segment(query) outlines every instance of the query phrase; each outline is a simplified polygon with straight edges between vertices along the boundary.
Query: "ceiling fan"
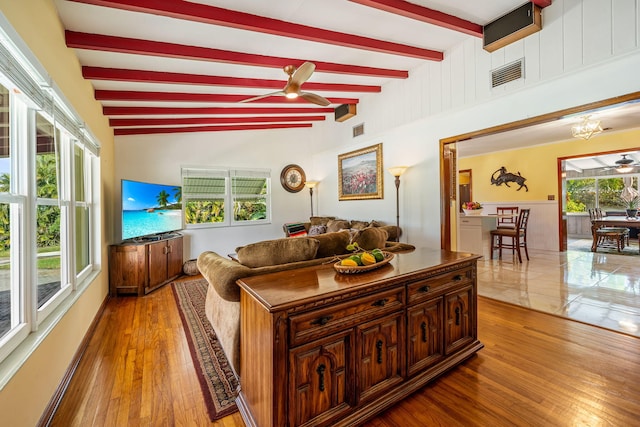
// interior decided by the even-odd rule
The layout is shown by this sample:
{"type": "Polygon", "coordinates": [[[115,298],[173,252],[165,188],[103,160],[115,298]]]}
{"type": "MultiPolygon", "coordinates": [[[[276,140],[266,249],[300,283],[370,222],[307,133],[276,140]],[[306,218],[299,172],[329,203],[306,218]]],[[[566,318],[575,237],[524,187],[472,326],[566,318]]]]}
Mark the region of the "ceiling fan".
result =
{"type": "Polygon", "coordinates": [[[628,173],[632,171],[633,171],[634,167],[639,165],[635,163],[633,159],[628,159],[626,156],[629,154],[622,154],[622,159],[615,161],[616,167],[615,165],[615,169],[617,172],[624,173],[628,173]]]}
{"type": "Polygon", "coordinates": [[[303,83],[309,79],[315,70],[315,64],[308,62],[304,62],[301,66],[297,68],[293,65],[288,65],[283,68],[284,72],[289,75],[288,81],[283,90],[254,97],[240,101],[242,103],[250,102],[272,96],[284,96],[290,99],[294,99],[299,96],[312,103],[323,106],[327,106],[331,104],[331,102],[325,98],[316,94],[307,92],[302,92],[300,89],[303,83]]]}

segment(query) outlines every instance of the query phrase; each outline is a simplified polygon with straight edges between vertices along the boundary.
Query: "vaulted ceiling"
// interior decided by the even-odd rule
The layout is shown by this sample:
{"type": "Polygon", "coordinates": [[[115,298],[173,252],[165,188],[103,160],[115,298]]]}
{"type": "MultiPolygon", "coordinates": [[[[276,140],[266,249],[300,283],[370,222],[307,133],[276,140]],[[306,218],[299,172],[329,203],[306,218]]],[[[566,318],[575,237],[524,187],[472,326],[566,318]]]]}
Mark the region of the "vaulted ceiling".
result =
{"type": "MultiPolygon", "coordinates": [[[[361,98],[380,95],[389,81],[408,78],[412,70],[428,61],[442,61],[448,50],[470,37],[482,38],[482,26],[523,4],[527,0],[494,0],[487,2],[459,0],[281,0],[55,0],[64,27],[67,46],[74,49],[82,66],[83,77],[91,82],[116,135],[124,135],[311,127],[319,121],[334,119],[334,108],[342,104],[358,104],[361,98]],[[271,96],[250,102],[241,102],[250,98],[283,90],[288,76],[282,69],[289,64],[299,68],[306,61],[315,63],[315,71],[300,90],[327,98],[330,106],[318,106],[301,97],[290,99],[283,96],[271,96]]],[[[534,0],[541,8],[550,5],[552,0],[534,0]]]]}

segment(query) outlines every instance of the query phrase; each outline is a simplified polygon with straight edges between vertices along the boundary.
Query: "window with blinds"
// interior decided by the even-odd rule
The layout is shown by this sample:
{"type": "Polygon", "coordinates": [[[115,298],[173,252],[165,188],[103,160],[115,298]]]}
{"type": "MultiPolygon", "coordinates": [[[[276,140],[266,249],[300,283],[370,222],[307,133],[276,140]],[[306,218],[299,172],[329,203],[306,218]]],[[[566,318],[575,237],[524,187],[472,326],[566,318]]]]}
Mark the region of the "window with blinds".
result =
{"type": "Polygon", "coordinates": [[[270,170],[246,169],[194,168],[182,168],[182,192],[185,222],[187,228],[206,225],[213,226],[227,226],[270,222],[270,170]]]}

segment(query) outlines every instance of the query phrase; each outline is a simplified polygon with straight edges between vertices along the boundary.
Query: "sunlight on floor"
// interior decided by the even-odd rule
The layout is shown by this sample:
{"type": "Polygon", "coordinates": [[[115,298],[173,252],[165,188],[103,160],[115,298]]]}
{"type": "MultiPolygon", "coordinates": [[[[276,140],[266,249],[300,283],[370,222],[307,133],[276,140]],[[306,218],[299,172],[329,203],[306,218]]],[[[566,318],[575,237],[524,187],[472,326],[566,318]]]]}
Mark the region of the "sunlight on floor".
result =
{"type": "Polygon", "coordinates": [[[479,259],[478,264],[478,289],[479,295],[545,312],[640,337],[640,256],[635,245],[633,256],[598,252],[594,253],[581,250],[570,250],[564,253],[548,251],[530,250],[530,260],[521,264],[508,253],[504,255],[502,260],[479,259]]]}

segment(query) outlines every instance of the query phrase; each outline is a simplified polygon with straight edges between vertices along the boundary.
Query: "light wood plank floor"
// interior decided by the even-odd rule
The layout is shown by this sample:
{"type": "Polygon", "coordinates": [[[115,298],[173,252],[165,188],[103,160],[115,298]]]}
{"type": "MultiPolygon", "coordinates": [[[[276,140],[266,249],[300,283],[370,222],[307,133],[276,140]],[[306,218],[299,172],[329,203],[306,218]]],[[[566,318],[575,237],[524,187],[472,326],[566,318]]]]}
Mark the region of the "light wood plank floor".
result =
{"type": "MultiPolygon", "coordinates": [[[[640,410],[640,339],[619,333],[481,297],[479,301],[479,338],[486,346],[478,354],[365,425],[374,427],[475,426],[638,426],[640,410]]],[[[209,420],[170,286],[166,286],[144,297],[119,297],[111,300],[52,422],[52,426],[245,426],[237,413],[212,424],[209,420]]]]}

